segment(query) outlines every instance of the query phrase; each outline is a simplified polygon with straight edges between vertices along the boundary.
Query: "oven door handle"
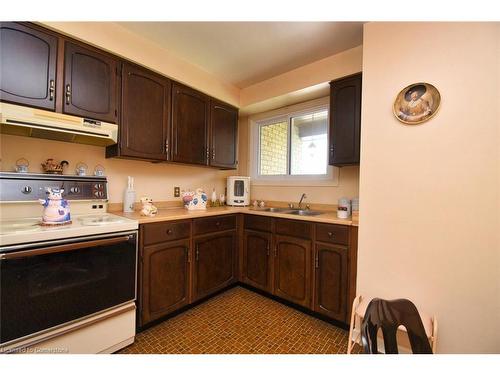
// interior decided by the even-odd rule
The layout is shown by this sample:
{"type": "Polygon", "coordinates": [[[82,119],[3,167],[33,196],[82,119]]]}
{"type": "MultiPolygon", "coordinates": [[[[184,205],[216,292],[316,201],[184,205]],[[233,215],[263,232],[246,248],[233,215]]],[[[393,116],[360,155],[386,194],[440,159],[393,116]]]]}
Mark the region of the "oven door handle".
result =
{"type": "Polygon", "coordinates": [[[101,239],[89,241],[66,244],[47,247],[31,250],[0,254],[0,259],[4,260],[15,259],[46,254],[67,252],[89,247],[102,246],[113,245],[129,241],[132,236],[121,236],[105,239],[101,239]]]}

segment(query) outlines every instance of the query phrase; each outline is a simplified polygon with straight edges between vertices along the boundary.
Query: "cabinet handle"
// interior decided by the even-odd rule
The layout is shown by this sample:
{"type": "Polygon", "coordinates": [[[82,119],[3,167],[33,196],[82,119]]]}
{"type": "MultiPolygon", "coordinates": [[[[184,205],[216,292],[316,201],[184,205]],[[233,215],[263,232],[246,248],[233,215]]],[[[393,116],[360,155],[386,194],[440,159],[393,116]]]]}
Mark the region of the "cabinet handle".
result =
{"type": "Polygon", "coordinates": [[[267,256],[271,255],[270,254],[270,249],[269,242],[267,242],[266,250],[267,252],[267,256]]]}
{"type": "Polygon", "coordinates": [[[206,160],[208,161],[210,157],[210,152],[208,146],[206,149],[206,160]]]}
{"type": "Polygon", "coordinates": [[[199,246],[197,243],[196,247],[195,256],[195,260],[198,261],[199,259],[199,246]]]}
{"type": "Polygon", "coordinates": [[[274,257],[277,257],[277,250],[278,246],[276,245],[274,249],[274,257]]]}
{"type": "Polygon", "coordinates": [[[213,148],[212,151],[212,160],[215,160],[216,152],[215,153],[215,148],[213,148]]]}
{"type": "Polygon", "coordinates": [[[169,143],[168,139],[165,139],[165,153],[168,154],[169,150],[169,143]]]}
{"type": "Polygon", "coordinates": [[[327,233],[330,238],[333,238],[333,233],[331,232],[329,232],[327,233]]]}
{"type": "Polygon", "coordinates": [[[172,233],[172,229],[169,229],[166,231],[167,235],[171,235],[172,233]]]}
{"type": "Polygon", "coordinates": [[[71,88],[70,84],[67,84],[66,87],[66,104],[68,105],[70,104],[71,94],[71,88]]]}
{"type": "Polygon", "coordinates": [[[215,224],[218,228],[220,226],[220,222],[216,222],[215,224]]]}
{"type": "Polygon", "coordinates": [[[319,253],[317,250],[315,253],[315,267],[316,269],[319,268],[319,253]]]}
{"type": "Polygon", "coordinates": [[[54,100],[55,92],[55,82],[54,80],[50,80],[49,83],[49,100],[52,101],[54,100]]]}

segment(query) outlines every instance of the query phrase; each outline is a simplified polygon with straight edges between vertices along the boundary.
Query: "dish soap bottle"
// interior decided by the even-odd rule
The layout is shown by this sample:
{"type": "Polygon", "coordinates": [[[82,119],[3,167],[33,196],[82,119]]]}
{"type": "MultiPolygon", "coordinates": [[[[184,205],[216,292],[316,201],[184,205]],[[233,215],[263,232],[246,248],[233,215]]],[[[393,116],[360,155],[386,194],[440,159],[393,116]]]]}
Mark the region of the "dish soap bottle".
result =
{"type": "Polygon", "coordinates": [[[123,208],[123,212],[134,212],[134,205],[136,198],[136,194],[134,190],[134,181],[133,177],[129,176],[128,177],[128,182],[127,187],[124,193],[123,208]]]}

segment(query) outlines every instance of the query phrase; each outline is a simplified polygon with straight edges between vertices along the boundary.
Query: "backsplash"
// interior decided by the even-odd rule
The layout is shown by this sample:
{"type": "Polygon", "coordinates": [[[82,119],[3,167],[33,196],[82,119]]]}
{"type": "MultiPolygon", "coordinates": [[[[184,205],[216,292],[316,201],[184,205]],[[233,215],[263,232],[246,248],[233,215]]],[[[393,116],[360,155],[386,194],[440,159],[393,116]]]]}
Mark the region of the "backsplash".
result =
{"type": "Polygon", "coordinates": [[[36,173],[43,173],[41,163],[49,158],[53,158],[57,161],[66,160],[70,163],[64,170],[64,174],[75,174],[76,165],[81,161],[89,166],[89,173],[93,173],[94,167],[99,164],[103,166],[109,182],[109,203],[118,203],[123,201],[123,193],[127,183],[127,176],[133,176],[135,180],[135,190],[138,198],[143,195],[147,195],[155,201],[166,201],[181,200],[174,196],[174,186],[179,186],[181,190],[201,187],[210,193],[214,187],[218,193],[224,192],[227,176],[235,175],[237,171],[220,171],[207,168],[183,165],[178,165],[121,159],[105,159],[105,147],[100,147],[32,138],[7,135],[2,134],[0,142],[0,170],[5,171],[14,171],[16,160],[22,157],[29,160],[29,172],[36,173]]]}

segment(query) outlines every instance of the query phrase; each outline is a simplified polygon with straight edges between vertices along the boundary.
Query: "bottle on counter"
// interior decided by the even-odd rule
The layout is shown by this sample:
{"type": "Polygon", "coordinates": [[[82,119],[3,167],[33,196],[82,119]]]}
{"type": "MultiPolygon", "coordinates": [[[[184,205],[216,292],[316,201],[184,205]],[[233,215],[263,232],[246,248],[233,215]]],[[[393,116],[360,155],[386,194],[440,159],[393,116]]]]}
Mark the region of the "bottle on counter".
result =
{"type": "Polygon", "coordinates": [[[125,189],[123,203],[123,212],[133,212],[134,210],[134,205],[136,198],[136,194],[134,188],[134,178],[128,175],[128,179],[127,188],[125,189]]]}
{"type": "Polygon", "coordinates": [[[213,191],[211,197],[211,206],[214,207],[217,205],[217,196],[215,188],[213,188],[213,191]]]}

